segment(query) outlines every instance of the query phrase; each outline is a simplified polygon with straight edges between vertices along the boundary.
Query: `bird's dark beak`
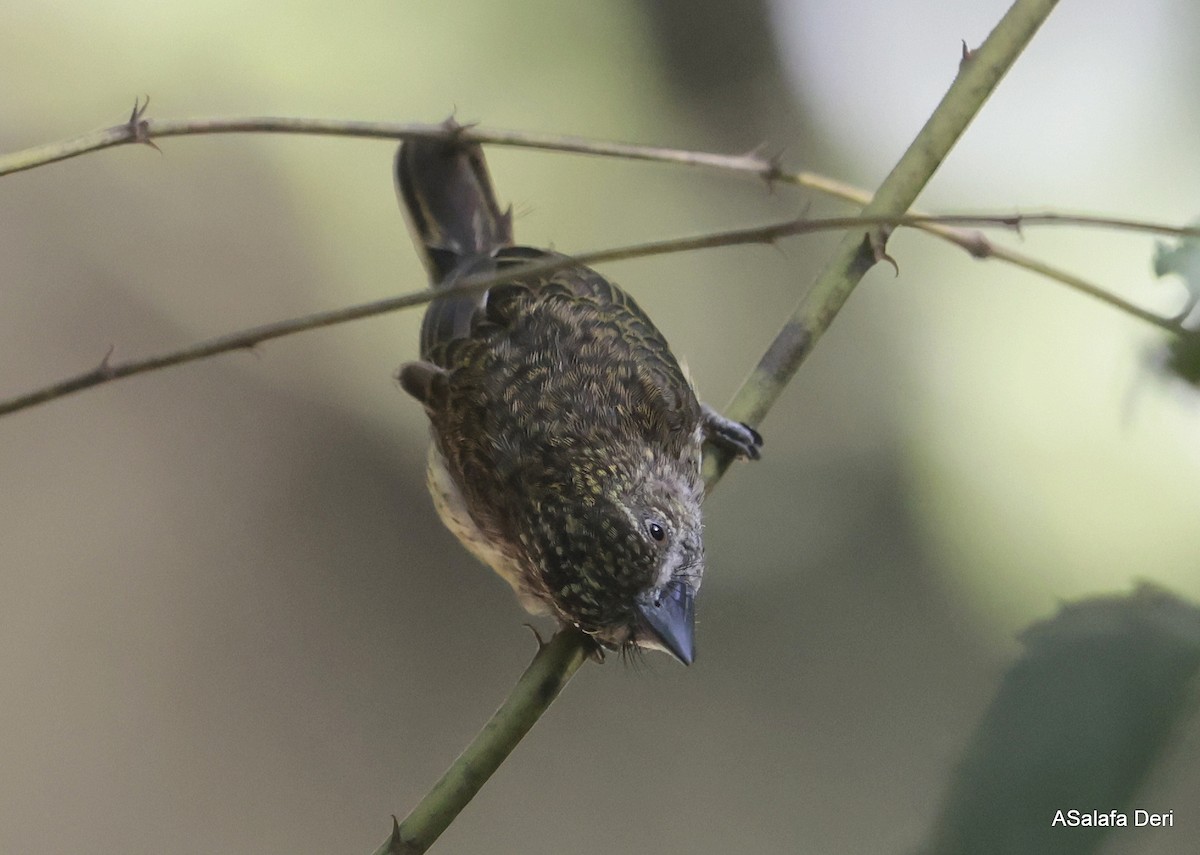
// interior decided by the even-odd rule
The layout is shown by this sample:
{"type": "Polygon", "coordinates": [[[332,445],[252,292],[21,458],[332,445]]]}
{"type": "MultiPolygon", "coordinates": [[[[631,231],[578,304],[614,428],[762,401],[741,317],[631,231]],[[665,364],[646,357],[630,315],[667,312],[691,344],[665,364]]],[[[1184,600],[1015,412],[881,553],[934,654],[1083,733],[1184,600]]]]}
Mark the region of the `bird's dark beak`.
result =
{"type": "Polygon", "coordinates": [[[653,592],[638,601],[637,609],[647,629],[660,644],[684,665],[690,665],[694,660],[694,595],[691,586],[682,581],[671,581],[662,592],[653,592]]]}

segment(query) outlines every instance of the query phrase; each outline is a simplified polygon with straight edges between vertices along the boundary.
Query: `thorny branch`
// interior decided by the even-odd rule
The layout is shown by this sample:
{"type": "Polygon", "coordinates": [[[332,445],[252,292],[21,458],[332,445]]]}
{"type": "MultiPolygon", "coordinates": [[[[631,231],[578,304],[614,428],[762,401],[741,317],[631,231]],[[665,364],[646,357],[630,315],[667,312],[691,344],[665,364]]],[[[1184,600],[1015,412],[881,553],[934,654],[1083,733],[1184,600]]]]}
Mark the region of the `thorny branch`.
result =
{"type": "MultiPolygon", "coordinates": [[[[438,295],[479,292],[497,283],[530,274],[543,274],[578,263],[593,264],[719,247],[758,243],[769,244],[779,239],[819,231],[857,229],[889,229],[899,226],[946,228],[948,224],[990,225],[1010,228],[1043,223],[1061,224],[1072,221],[1063,214],[990,216],[954,215],[942,217],[918,215],[882,215],[790,220],[765,226],[639,244],[581,254],[567,259],[536,262],[509,269],[506,273],[467,278],[450,289],[436,292],[425,290],[248,328],[185,347],[144,358],[112,361],[111,349],[97,367],[30,392],[0,400],[0,417],[119,379],[255,346],[265,341],[421,305],[438,295]]],[[[1076,279],[1070,285],[1166,331],[1179,333],[1182,329],[1177,319],[1166,319],[1076,279]]],[[[1081,216],[1074,222],[1188,237],[1200,237],[1200,228],[1081,216]]]]}
{"type": "MultiPolygon", "coordinates": [[[[739,156],[597,140],[567,135],[553,135],[459,125],[451,122],[431,124],[274,117],[168,119],[160,120],[145,118],[150,98],[136,100],[129,119],[110,128],[0,156],[0,176],[51,164],[87,153],[126,144],[144,144],[159,150],[154,138],[231,133],[265,133],[393,139],[412,137],[455,138],[485,144],[674,164],[752,176],[769,183],[783,183],[805,188],[861,207],[871,203],[872,193],[812,172],[784,170],[778,157],[769,157],[756,150],[739,156]]],[[[1163,319],[1114,296],[1100,286],[1013,249],[995,245],[978,230],[958,228],[950,219],[931,218],[906,224],[955,244],[979,260],[997,259],[1069,287],[1148,322],[1163,327],[1163,319]]],[[[1138,221],[1048,213],[1029,215],[1010,215],[991,225],[1050,224],[1106,225],[1134,230],[1187,235],[1191,232],[1138,221]]],[[[964,49],[964,58],[974,58],[974,52],[964,49]]],[[[920,216],[921,211],[910,209],[909,213],[920,216]]]]}
{"type": "MultiPolygon", "coordinates": [[[[982,234],[954,227],[970,223],[1018,227],[1023,224],[1068,222],[1138,229],[1194,237],[1194,230],[1121,221],[1048,214],[1002,218],[935,218],[904,215],[934,170],[1055,4],[1055,0],[1018,0],[981,48],[969,51],[964,42],[961,74],[914,143],[875,196],[810,173],[786,173],[776,160],[754,154],[728,156],[473,128],[455,132],[473,142],[676,163],[754,175],[763,180],[804,186],[867,207],[867,217],[849,218],[837,227],[857,230],[844,240],[837,257],[820,277],[735,397],[733,413],[757,424],[868,268],[885,257],[882,227],[915,226],[950,241],[977,258],[999,258],[1068,285],[1168,331],[1179,332],[1179,324],[1137,308],[1084,281],[1009,250],[993,247],[982,234]],[[871,241],[863,241],[860,229],[868,229],[871,241]]],[[[528,730],[583,661],[584,642],[568,629],[542,648],[501,709],[404,823],[399,823],[378,852],[399,855],[425,851],[528,730]]],[[[261,132],[344,135],[386,138],[445,135],[443,126],[288,119],[211,119],[160,121],[143,118],[147,104],[136,105],[127,123],[70,140],[0,157],[0,176],[131,142],[155,146],[154,139],[200,133],[261,132]]],[[[113,363],[106,357],[96,369],[35,393],[0,404],[2,414],[109,380],[249,346],[271,338],[422,303],[433,295],[427,291],[254,328],[150,359],[113,363]]],[[[713,246],[772,241],[783,236],[832,227],[832,221],[795,221],[759,229],[728,232],[580,256],[573,261],[591,263],[713,246]]],[[[480,278],[461,284],[461,290],[486,288],[491,281],[480,278]]],[[[723,471],[719,464],[705,470],[711,486],[723,471]]]]}

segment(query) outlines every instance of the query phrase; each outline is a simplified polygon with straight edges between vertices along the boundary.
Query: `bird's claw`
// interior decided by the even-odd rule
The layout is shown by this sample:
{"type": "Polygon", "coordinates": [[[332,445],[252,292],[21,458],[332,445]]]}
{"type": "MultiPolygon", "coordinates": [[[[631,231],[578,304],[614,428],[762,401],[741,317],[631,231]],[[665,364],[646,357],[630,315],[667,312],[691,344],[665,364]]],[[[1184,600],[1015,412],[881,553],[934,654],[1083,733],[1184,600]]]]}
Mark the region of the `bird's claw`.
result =
{"type": "Polygon", "coordinates": [[[703,405],[703,430],[707,441],[739,457],[755,460],[760,459],[763,438],[754,428],[744,423],[727,418],[708,405],[703,405]]]}

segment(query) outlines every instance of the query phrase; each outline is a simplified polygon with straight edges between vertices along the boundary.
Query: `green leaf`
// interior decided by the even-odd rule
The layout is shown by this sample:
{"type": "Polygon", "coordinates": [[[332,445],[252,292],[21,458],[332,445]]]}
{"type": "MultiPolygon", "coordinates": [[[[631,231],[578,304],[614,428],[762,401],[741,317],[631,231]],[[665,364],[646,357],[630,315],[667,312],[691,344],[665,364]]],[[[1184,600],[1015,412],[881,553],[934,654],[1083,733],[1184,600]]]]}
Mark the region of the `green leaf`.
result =
{"type": "Polygon", "coordinates": [[[1144,585],[1128,596],[1089,599],[1064,606],[1056,617],[1024,632],[1025,654],[1005,675],[998,693],[978,727],[954,777],[926,852],[949,855],[1081,855],[1098,851],[1115,826],[1103,824],[1056,824],[1057,811],[1103,812],[1108,819],[1115,809],[1136,830],[1136,809],[1155,811],[1157,806],[1135,802],[1138,791],[1186,717],[1192,714],[1200,655],[1200,609],[1154,586],[1144,585]]]}

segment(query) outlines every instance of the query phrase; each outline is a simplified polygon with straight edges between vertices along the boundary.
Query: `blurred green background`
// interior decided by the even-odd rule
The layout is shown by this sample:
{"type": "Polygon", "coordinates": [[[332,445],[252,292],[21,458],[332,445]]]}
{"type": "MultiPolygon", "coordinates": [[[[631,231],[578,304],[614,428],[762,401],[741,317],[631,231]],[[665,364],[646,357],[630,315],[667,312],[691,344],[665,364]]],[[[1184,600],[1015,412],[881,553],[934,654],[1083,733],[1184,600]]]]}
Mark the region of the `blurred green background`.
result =
{"type": "MultiPolygon", "coordinates": [[[[902,271],[873,270],[764,426],[767,461],[736,468],[707,505],[708,572],[699,611],[699,662],[686,670],[659,656],[639,668],[589,665],[439,844],[446,852],[905,852],[925,837],[962,748],[1016,650],[1015,632],[1066,599],[1152,581],[1200,598],[1198,401],[1153,373],[1159,341],[1151,329],[1055,285],[905,233],[889,247],[902,271]]],[[[438,523],[424,489],[425,417],[391,377],[416,351],[416,311],[284,339],[256,349],[117,383],[0,420],[0,693],[0,852],[370,852],[488,717],[534,651],[519,605],[438,523]]],[[[870,186],[884,176],[955,74],[961,39],[977,45],[1006,8],[1004,2],[907,3],[678,0],[630,2],[177,4],[6,0],[0,35],[0,147],[10,151],[123,121],[136,97],[149,93],[151,117],[282,115],[434,122],[450,114],[491,126],[736,152],[764,144],[790,164],[870,186]]],[[[392,195],[388,142],[247,135],[162,140],[161,149],[121,147],[0,181],[0,396],[19,393],[95,365],[112,345],[117,359],[150,354],[243,327],[423,287],[424,277],[392,195]]],[[[1105,2],[1059,8],[922,198],[936,211],[1071,209],[1184,222],[1200,213],[1193,33],[1200,14],[1188,1],[1105,2]]],[[[788,188],[676,168],[506,149],[488,152],[501,198],[513,201],[522,242],[579,251],[841,209],[788,188]]],[[[723,405],[818,270],[835,237],[613,264],[602,268],[638,297],[689,365],[706,400],[723,405]]],[[[996,237],[1169,314],[1183,292],[1151,277],[1149,237],[1050,229],[996,237]]],[[[1178,761],[1152,781],[1153,808],[1178,810],[1173,831],[1133,830],[1110,841],[1111,851],[1194,852],[1200,768],[1178,761]]]]}

